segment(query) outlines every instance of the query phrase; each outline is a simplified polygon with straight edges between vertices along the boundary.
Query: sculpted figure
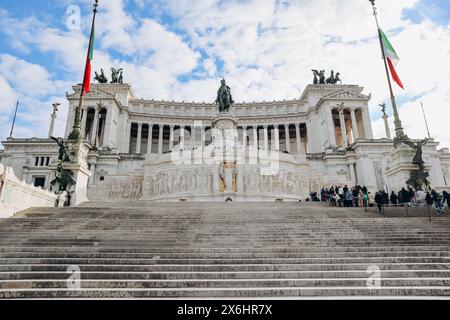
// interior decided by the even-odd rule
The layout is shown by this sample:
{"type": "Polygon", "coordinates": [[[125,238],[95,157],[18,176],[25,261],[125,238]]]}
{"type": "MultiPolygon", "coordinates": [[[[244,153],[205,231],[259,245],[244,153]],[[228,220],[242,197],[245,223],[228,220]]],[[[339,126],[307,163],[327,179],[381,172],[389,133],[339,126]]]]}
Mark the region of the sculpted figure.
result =
{"type": "Polygon", "coordinates": [[[424,163],[422,156],[422,147],[428,143],[429,139],[425,139],[414,143],[413,141],[407,140],[403,140],[402,142],[407,145],[414,149],[416,153],[413,159],[412,164],[419,165],[423,165],[424,163]]]}
{"type": "Polygon", "coordinates": [[[221,79],[221,86],[218,91],[217,94],[217,98],[215,102],[217,104],[219,104],[219,112],[228,112],[232,104],[234,104],[233,97],[232,99],[231,91],[230,87],[226,85],[226,83],[225,79],[221,79]]]}
{"type": "Polygon", "coordinates": [[[49,137],[53,140],[58,144],[59,148],[59,155],[58,159],[63,162],[70,162],[70,160],[69,156],[67,152],[67,147],[65,146],[64,139],[62,138],[49,137]]]}

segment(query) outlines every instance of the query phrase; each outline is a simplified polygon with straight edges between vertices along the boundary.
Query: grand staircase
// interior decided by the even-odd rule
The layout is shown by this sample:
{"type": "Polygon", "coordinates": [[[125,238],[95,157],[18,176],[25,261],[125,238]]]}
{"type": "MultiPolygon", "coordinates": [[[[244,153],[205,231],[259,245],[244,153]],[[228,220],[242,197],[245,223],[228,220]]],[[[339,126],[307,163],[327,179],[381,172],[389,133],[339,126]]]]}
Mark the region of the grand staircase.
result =
{"type": "Polygon", "coordinates": [[[360,208],[335,208],[313,203],[157,203],[136,202],[111,204],[98,202],[75,208],[41,208],[31,209],[13,218],[0,220],[0,298],[211,298],[342,298],[450,298],[450,215],[448,211],[438,218],[433,211],[431,221],[423,208],[389,209],[386,218],[380,217],[375,208],[366,213],[360,208]]]}

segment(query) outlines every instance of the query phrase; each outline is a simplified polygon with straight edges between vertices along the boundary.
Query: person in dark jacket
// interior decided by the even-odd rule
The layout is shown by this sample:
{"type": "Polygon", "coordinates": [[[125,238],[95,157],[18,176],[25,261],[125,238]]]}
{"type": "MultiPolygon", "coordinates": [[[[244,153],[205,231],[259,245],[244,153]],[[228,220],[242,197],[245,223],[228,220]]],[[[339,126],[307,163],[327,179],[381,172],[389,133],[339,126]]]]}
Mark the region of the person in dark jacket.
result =
{"type": "Polygon", "coordinates": [[[444,205],[446,201],[447,203],[447,205],[450,210],[450,195],[447,191],[443,191],[443,203],[444,205]]]}
{"type": "Polygon", "coordinates": [[[381,192],[376,192],[375,199],[375,201],[377,205],[380,215],[381,214],[383,210],[382,211],[383,207],[383,198],[381,192]]]}
{"type": "Polygon", "coordinates": [[[428,206],[432,206],[433,204],[433,199],[430,193],[431,192],[427,192],[425,199],[426,203],[428,206]]]}
{"type": "Polygon", "coordinates": [[[409,191],[404,188],[403,187],[401,191],[403,203],[406,204],[411,201],[409,197],[410,197],[409,191]]]}
{"type": "Polygon", "coordinates": [[[401,190],[400,190],[397,195],[398,197],[398,202],[401,206],[404,202],[402,197],[402,193],[401,190]]]}
{"type": "Polygon", "coordinates": [[[397,206],[398,197],[395,193],[393,190],[390,196],[390,198],[391,204],[395,206],[396,204],[397,206]]]}

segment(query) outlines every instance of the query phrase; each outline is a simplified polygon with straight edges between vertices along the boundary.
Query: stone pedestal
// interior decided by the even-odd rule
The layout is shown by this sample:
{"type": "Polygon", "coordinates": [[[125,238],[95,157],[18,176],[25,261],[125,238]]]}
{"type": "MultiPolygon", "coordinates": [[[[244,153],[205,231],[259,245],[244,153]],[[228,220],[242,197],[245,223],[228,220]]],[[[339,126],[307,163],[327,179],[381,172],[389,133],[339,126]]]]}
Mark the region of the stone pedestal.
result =
{"type": "Polygon", "coordinates": [[[214,158],[218,162],[220,170],[219,175],[219,191],[228,195],[232,195],[236,192],[241,192],[244,190],[238,190],[238,153],[243,151],[238,139],[238,130],[237,132],[238,119],[232,116],[229,112],[224,112],[212,121],[212,132],[214,148],[214,158]]]}
{"type": "MultiPolygon", "coordinates": [[[[411,175],[411,172],[418,169],[417,165],[412,164],[412,160],[414,156],[415,152],[410,148],[406,146],[401,145],[391,154],[388,162],[388,166],[385,173],[388,184],[392,190],[399,190],[404,187],[408,187],[406,181],[410,179],[411,175]]],[[[429,171],[431,168],[429,165],[425,164],[425,172],[429,171]]]]}
{"type": "MultiPolygon", "coordinates": [[[[89,168],[87,159],[89,151],[89,146],[83,142],[75,143],[67,140],[67,147],[71,162],[67,162],[63,163],[63,167],[65,170],[69,170],[73,173],[73,177],[75,184],[69,191],[71,195],[71,199],[70,202],[71,206],[75,206],[90,200],[87,195],[87,191],[89,179],[92,174],[89,168]]],[[[52,164],[49,168],[55,173],[58,167],[59,162],[52,164]]]]}

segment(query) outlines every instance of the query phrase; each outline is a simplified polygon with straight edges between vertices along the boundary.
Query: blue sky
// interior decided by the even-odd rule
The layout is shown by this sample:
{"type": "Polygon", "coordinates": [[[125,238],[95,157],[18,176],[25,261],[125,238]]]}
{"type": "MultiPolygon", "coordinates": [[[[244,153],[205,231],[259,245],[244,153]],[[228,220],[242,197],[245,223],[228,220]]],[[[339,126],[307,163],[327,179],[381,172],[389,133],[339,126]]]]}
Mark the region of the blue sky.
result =
{"type": "MultiPolygon", "coordinates": [[[[384,101],[389,104],[385,77],[376,36],[376,30],[368,1],[340,0],[253,0],[205,1],[183,0],[105,0],[100,2],[94,62],[94,70],[120,66],[125,70],[125,81],[132,84],[138,96],[150,99],[212,101],[217,86],[221,77],[226,77],[237,101],[255,101],[298,98],[302,90],[312,79],[311,68],[334,69],[341,73],[345,83],[362,85],[373,97],[370,107],[375,135],[380,137],[384,135],[378,104],[384,101]]],[[[66,119],[65,92],[71,92],[71,85],[81,81],[92,9],[90,0],[20,1],[0,0],[0,134],[2,139],[8,134],[15,101],[20,98],[22,102],[15,136],[45,136],[50,119],[51,101],[61,101],[63,105],[58,117],[57,132],[62,135],[66,119]],[[78,16],[68,9],[80,8],[79,28],[68,28],[68,21],[78,21],[78,16]]],[[[422,100],[427,108],[432,134],[445,146],[450,147],[450,136],[447,132],[443,118],[449,119],[449,105],[450,12],[448,0],[378,0],[377,4],[381,24],[400,56],[398,71],[406,87],[405,91],[395,88],[403,122],[408,134],[414,137],[424,137],[425,129],[418,104],[422,100]]]]}

